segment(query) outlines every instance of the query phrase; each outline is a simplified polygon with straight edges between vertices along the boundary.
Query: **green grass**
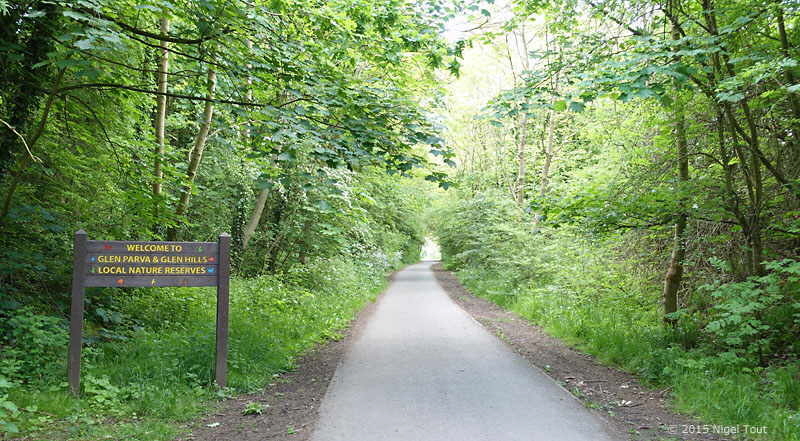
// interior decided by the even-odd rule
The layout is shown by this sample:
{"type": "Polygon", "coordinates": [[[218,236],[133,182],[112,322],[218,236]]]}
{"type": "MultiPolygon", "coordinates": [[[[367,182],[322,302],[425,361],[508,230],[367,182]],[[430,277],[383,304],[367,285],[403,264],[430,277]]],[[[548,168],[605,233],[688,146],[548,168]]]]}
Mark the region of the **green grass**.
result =
{"type": "MultiPolygon", "coordinates": [[[[152,441],[173,439],[181,430],[178,424],[198,417],[223,395],[259,390],[277,373],[291,369],[296,358],[316,343],[337,336],[361,308],[386,286],[384,270],[341,260],[334,260],[279,278],[272,276],[232,280],[231,298],[228,389],[220,392],[211,387],[214,338],[215,297],[212,289],[165,289],[126,294],[119,299],[118,307],[146,326],[123,341],[100,343],[84,351],[81,399],[76,399],[67,392],[63,377],[53,375],[40,384],[11,388],[8,398],[22,410],[15,423],[29,439],[66,440],[118,439],[152,441]]],[[[62,367],[54,367],[54,372],[64,372],[62,367]]]]}
{"type": "Polygon", "coordinates": [[[696,330],[680,328],[669,332],[662,326],[656,304],[633,303],[633,299],[649,297],[641,291],[647,287],[635,285],[632,274],[621,273],[616,280],[607,280],[609,271],[605,266],[578,270],[565,263],[565,267],[523,288],[509,284],[501,272],[470,268],[458,272],[459,278],[470,291],[520,315],[541,326],[549,333],[609,364],[636,374],[648,385],[672,389],[672,405],[676,410],[698,416],[704,423],[725,426],[738,426],[742,433],[746,425],[756,432],[766,426],[766,433],[751,433],[739,435],[743,439],[778,441],[800,441],[800,365],[796,363],[762,368],[717,356],[698,347],[688,349],[696,339],[696,330]],[[608,286],[626,286],[625,290],[609,290],[608,286]]]}

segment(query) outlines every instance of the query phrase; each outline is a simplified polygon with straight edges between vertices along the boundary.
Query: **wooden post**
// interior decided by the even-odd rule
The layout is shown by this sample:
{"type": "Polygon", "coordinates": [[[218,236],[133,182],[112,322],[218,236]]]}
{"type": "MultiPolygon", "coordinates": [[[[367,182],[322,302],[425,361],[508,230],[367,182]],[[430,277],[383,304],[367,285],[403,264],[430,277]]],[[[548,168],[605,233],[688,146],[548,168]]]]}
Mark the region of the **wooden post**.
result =
{"type": "Polygon", "coordinates": [[[70,392],[75,395],[80,394],[80,371],[82,340],[82,331],[84,312],[84,301],[85,289],[84,282],[86,274],[87,258],[87,233],[83,230],[79,230],[75,233],[73,254],[74,258],[70,319],[70,337],[68,353],[68,375],[70,392]]]}
{"type": "Polygon", "coordinates": [[[226,388],[227,368],[228,340],[229,298],[230,252],[230,234],[224,233],[219,236],[218,245],[218,269],[217,302],[216,329],[215,371],[215,380],[219,388],[226,388]]]}

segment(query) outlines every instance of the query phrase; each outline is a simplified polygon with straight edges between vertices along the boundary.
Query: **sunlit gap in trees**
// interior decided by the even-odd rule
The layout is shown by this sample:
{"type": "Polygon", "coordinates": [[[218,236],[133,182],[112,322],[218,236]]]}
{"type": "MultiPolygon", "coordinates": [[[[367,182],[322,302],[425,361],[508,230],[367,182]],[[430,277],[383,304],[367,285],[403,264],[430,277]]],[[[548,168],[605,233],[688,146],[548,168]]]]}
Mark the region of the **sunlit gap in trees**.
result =
{"type": "Polygon", "coordinates": [[[441,253],[439,245],[434,239],[430,237],[426,237],[423,247],[422,246],[421,260],[426,261],[437,261],[441,260],[441,253]]]}

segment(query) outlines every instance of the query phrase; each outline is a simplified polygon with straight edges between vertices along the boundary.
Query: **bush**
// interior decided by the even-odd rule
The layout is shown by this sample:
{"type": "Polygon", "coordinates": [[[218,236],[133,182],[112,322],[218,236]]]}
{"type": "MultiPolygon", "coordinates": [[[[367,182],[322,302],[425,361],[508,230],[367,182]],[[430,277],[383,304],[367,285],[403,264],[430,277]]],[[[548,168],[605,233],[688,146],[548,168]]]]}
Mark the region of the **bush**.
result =
{"type": "Polygon", "coordinates": [[[781,261],[768,262],[765,266],[770,271],[767,275],[759,277],[751,277],[742,282],[718,283],[701,287],[717,301],[711,310],[712,316],[706,328],[721,352],[729,351],[763,365],[772,355],[788,352],[795,356],[800,355],[800,344],[797,339],[800,332],[800,262],[789,259],[781,261]]]}
{"type": "Polygon", "coordinates": [[[13,381],[41,382],[57,375],[64,375],[66,349],[68,338],[66,320],[50,316],[36,314],[29,308],[23,308],[18,310],[3,312],[4,319],[0,325],[0,344],[3,348],[2,355],[0,359],[0,373],[13,381]]]}

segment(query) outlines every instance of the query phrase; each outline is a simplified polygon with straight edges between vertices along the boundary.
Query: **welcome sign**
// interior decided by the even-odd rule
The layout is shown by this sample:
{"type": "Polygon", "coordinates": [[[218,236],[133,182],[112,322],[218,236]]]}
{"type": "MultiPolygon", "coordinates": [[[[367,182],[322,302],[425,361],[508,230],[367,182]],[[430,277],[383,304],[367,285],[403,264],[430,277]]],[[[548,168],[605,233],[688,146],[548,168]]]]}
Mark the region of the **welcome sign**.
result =
{"type": "Polygon", "coordinates": [[[218,242],[157,242],[88,240],[86,231],[80,230],[74,234],[74,259],[68,366],[69,387],[74,394],[78,394],[80,389],[80,366],[85,287],[190,287],[217,286],[217,313],[215,370],[215,381],[221,388],[226,386],[229,294],[230,238],[228,234],[220,234],[218,242]]]}
{"type": "Polygon", "coordinates": [[[89,240],[87,244],[87,270],[85,286],[152,287],[175,286],[216,286],[219,270],[219,245],[214,242],[147,242],[101,241],[89,240]]]}

